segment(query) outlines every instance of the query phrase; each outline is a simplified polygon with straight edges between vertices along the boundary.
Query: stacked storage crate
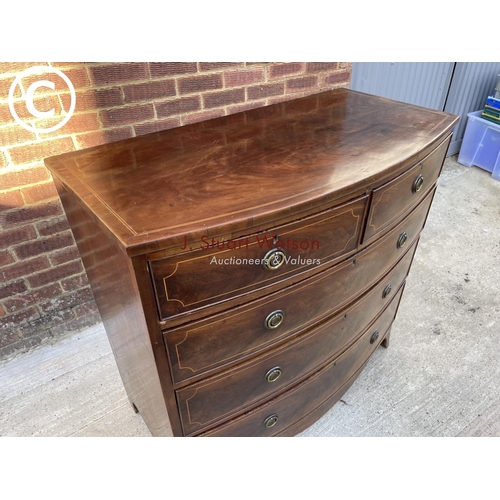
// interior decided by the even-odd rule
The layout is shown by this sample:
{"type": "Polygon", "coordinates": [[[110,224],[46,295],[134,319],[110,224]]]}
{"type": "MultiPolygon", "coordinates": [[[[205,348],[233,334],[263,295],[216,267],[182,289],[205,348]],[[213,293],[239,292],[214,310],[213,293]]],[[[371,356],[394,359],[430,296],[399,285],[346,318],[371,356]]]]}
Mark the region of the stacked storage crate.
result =
{"type": "Polygon", "coordinates": [[[468,114],[468,122],[458,158],[459,163],[469,167],[473,166],[477,166],[492,173],[492,177],[497,180],[500,180],[500,79],[496,88],[495,96],[488,96],[483,110],[473,112],[468,114]]]}
{"type": "Polygon", "coordinates": [[[493,122],[494,123],[500,124],[500,99],[496,98],[490,95],[486,100],[484,108],[481,114],[482,118],[493,122]]]}

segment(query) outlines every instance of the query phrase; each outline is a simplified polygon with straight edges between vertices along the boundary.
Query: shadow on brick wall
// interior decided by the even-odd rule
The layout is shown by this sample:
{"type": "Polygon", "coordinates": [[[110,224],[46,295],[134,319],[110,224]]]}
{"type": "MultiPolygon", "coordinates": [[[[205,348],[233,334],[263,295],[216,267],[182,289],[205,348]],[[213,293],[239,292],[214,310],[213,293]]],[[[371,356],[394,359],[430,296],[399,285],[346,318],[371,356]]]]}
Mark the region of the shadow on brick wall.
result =
{"type": "Polygon", "coordinates": [[[101,320],[94,301],[83,266],[59,200],[54,200],[46,203],[18,208],[0,204],[0,281],[2,285],[0,289],[0,359],[16,352],[24,351],[51,339],[60,338],[66,334],[94,324],[101,320]]]}

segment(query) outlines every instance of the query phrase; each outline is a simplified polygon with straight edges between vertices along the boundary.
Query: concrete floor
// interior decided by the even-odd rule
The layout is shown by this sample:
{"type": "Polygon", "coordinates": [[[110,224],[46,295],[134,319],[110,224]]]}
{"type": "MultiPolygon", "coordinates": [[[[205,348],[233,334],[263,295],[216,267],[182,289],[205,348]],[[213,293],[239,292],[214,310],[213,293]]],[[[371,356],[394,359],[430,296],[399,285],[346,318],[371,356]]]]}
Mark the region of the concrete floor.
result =
{"type": "MultiPolygon", "coordinates": [[[[500,183],[483,170],[463,167],[453,157],[447,159],[430,214],[418,248],[397,318],[393,326],[390,349],[378,349],[358,379],[338,404],[300,436],[500,436],[500,183]]],[[[83,331],[0,363],[0,436],[150,436],[139,415],[134,414],[125,393],[103,327],[99,324],[83,331]]]]}

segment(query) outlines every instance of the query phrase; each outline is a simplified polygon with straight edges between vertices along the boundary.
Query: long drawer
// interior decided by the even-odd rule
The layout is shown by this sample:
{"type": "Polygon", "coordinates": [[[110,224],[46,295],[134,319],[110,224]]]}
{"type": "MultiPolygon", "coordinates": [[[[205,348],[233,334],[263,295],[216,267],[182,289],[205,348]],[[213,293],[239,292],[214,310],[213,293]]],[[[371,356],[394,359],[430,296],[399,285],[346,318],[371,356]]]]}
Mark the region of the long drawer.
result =
{"type": "Polygon", "coordinates": [[[246,436],[251,437],[277,435],[313,411],[327,400],[333,397],[340,391],[344,393],[347,387],[372,354],[383,339],[391,325],[397,310],[399,298],[399,293],[388,307],[350,348],[303,382],[273,400],[238,418],[203,434],[207,436],[246,436]]]}
{"type": "Polygon", "coordinates": [[[161,320],[168,318],[219,302],[286,278],[293,274],[339,258],[355,250],[358,245],[368,196],[364,196],[355,200],[312,217],[265,232],[234,240],[220,241],[207,237],[197,242],[186,242],[186,248],[193,248],[190,252],[149,262],[161,320]]]}
{"type": "MultiPolygon", "coordinates": [[[[177,398],[184,429],[186,433],[190,433],[233,414],[240,412],[290,385],[315,370],[342,351],[360,335],[374,317],[380,313],[380,292],[375,289],[342,313],[285,345],[253,361],[217,376],[177,391],[177,398]]],[[[401,293],[399,286],[388,307],[388,314],[395,314],[401,293]]]]}
{"type": "Polygon", "coordinates": [[[300,283],[236,309],[174,329],[165,331],[164,336],[175,382],[181,382],[203,374],[252,354],[281,340],[296,331],[323,318],[346,305],[358,295],[370,287],[400,259],[416,239],[424,223],[433,195],[432,191],[411,214],[378,242],[368,247],[356,256],[300,283]],[[284,320],[275,328],[269,328],[265,325],[280,313],[284,320]],[[406,241],[401,245],[403,235],[406,241]]]}

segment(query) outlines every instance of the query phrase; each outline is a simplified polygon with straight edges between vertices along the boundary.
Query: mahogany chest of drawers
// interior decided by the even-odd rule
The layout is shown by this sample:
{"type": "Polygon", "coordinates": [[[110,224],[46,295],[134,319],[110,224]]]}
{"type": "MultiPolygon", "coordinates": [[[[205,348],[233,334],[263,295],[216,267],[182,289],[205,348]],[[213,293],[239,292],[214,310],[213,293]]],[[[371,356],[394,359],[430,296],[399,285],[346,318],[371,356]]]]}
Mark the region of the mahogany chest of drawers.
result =
{"type": "Polygon", "coordinates": [[[50,158],[45,161],[54,178],[82,258],[130,401],[143,417],[153,436],[253,436],[294,435],[313,423],[343,396],[379,344],[386,345],[420,234],[426,219],[456,118],[451,115],[342,89],[50,158]]]}

